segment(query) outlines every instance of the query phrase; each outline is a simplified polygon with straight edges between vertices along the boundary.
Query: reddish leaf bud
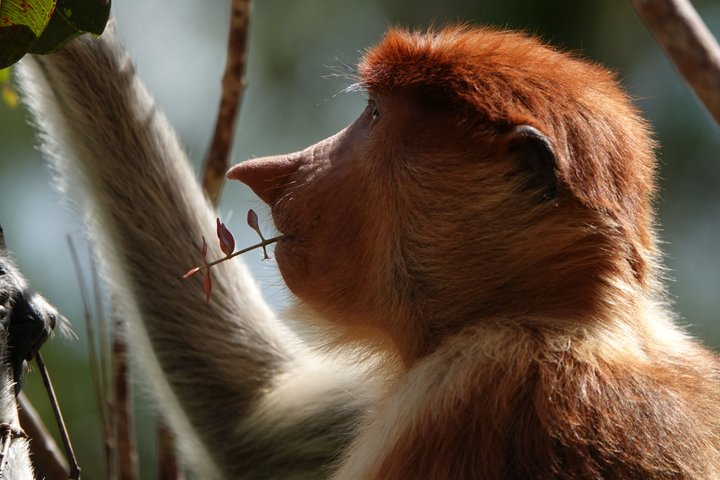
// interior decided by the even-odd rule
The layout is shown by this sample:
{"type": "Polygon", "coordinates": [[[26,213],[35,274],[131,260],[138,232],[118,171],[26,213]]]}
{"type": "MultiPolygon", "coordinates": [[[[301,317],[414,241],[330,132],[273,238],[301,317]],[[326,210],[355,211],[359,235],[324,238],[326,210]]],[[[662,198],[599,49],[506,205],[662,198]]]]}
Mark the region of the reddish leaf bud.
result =
{"type": "Polygon", "coordinates": [[[219,241],[221,250],[228,256],[232,254],[235,248],[235,241],[233,236],[224,224],[217,218],[217,234],[219,241]]]}
{"type": "MultiPolygon", "coordinates": [[[[259,226],[257,213],[253,211],[255,210],[249,209],[247,216],[247,222],[250,227],[254,229],[259,236],[261,240],[265,241],[265,240],[259,226]]],[[[263,251],[265,251],[265,247],[263,245],[263,251]]],[[[263,255],[267,258],[267,254],[263,255]]]]}
{"type": "Polygon", "coordinates": [[[256,213],[254,210],[250,209],[247,214],[247,222],[250,227],[259,232],[259,226],[258,217],[256,213]]]}

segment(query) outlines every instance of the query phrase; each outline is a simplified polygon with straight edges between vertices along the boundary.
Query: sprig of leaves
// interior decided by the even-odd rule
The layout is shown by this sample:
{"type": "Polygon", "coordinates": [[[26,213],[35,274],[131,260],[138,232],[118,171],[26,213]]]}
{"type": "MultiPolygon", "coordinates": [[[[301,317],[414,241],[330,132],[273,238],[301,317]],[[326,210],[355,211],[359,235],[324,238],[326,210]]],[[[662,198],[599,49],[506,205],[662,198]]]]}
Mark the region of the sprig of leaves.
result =
{"type": "Polygon", "coordinates": [[[262,242],[240,250],[235,251],[235,241],[234,237],[227,227],[217,218],[216,231],[219,242],[220,249],[226,256],[212,261],[207,261],[207,244],[203,235],[200,251],[203,259],[203,264],[192,268],[185,273],[182,278],[187,279],[201,272],[204,274],[203,283],[203,289],[206,296],[206,301],[209,302],[211,294],[212,288],[211,268],[218,264],[229,260],[237,256],[262,247],[263,253],[263,259],[269,259],[267,252],[267,246],[280,240],[285,235],[281,235],[267,239],[263,235],[259,227],[257,215],[252,209],[248,211],[247,220],[248,224],[259,236],[262,242]]]}

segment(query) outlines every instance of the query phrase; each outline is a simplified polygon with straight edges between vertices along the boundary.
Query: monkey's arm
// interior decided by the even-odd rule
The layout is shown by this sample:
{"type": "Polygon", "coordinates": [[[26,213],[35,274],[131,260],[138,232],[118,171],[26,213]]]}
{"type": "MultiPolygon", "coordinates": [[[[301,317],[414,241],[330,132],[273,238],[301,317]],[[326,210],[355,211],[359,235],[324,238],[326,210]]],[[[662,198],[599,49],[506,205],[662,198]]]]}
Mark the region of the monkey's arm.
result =
{"type": "MultiPolygon", "coordinates": [[[[29,58],[20,71],[20,85],[42,134],[42,147],[58,172],[61,185],[69,195],[78,191],[90,233],[122,313],[129,319],[130,347],[180,440],[185,458],[206,478],[318,478],[352,435],[352,428],[368,402],[362,375],[325,366],[302,354],[296,338],[277,321],[261,297],[246,267],[238,260],[213,268],[213,298],[207,304],[202,296],[199,276],[183,281],[180,275],[198,262],[198,243],[202,236],[214,239],[215,214],[207,204],[176,136],[135,73],[130,60],[109,31],[101,39],[79,38],[55,55],[29,58]],[[304,379],[296,380],[293,371],[306,372],[304,379]]],[[[209,258],[220,256],[220,251],[210,251],[209,258]]]]}

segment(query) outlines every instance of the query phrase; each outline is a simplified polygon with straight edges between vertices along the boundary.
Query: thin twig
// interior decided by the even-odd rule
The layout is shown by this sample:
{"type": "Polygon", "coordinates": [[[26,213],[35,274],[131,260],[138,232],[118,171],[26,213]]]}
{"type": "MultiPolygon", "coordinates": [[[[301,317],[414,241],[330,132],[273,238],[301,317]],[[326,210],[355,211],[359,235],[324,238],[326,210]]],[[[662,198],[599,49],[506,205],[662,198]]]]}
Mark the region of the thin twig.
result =
{"type": "Polygon", "coordinates": [[[64,478],[67,474],[69,467],[62,455],[58,446],[29,399],[21,392],[18,397],[20,426],[26,433],[31,440],[29,443],[32,462],[35,469],[35,474],[37,478],[55,479],[64,478]]]}
{"type": "Polygon", "coordinates": [[[79,466],[64,422],[50,378],[41,354],[38,352],[35,357],[36,362],[50,401],[58,426],[67,459],[70,465],[70,470],[68,476],[70,480],[80,480],[80,475],[81,471],[79,466]]]}
{"type": "Polygon", "coordinates": [[[174,438],[171,432],[164,423],[160,422],[156,428],[158,436],[157,443],[158,471],[157,480],[184,480],[185,476],[178,463],[176,455],[174,438]]]}
{"type": "MultiPolygon", "coordinates": [[[[113,369],[113,350],[111,346],[111,334],[108,329],[100,294],[100,282],[96,266],[91,255],[91,273],[98,327],[98,345],[100,364],[99,369],[102,373],[100,381],[93,379],[93,383],[100,383],[100,393],[102,397],[97,399],[98,404],[106,407],[106,414],[101,416],[105,450],[106,475],[108,480],[116,480],[118,476],[118,470],[122,471],[123,465],[118,462],[120,446],[118,444],[117,436],[118,426],[116,402],[114,393],[115,389],[113,382],[117,380],[113,369]]],[[[89,339],[90,343],[95,340],[89,339]]]]}
{"type": "Polygon", "coordinates": [[[232,0],[231,9],[230,26],[225,71],[222,82],[222,92],[212,140],[203,168],[203,186],[213,205],[217,204],[228,166],[237,114],[246,86],[245,72],[247,55],[246,49],[250,10],[250,0],[232,0]]]}
{"type": "Polygon", "coordinates": [[[208,269],[218,264],[226,261],[237,256],[248,252],[258,248],[264,248],[269,245],[278,241],[281,239],[286,237],[286,235],[282,234],[268,239],[264,239],[260,242],[251,246],[234,252],[224,257],[212,261],[198,267],[194,267],[183,275],[183,278],[187,278],[203,270],[208,269]]]}
{"type": "MultiPolygon", "coordinates": [[[[102,359],[103,353],[103,340],[101,332],[99,340],[95,333],[94,322],[90,309],[89,290],[85,281],[77,251],[71,237],[67,235],[67,240],[78,283],[83,310],[89,353],[89,362],[91,373],[91,380],[97,409],[100,417],[105,453],[106,476],[108,480],[115,480],[115,450],[112,426],[112,410],[111,397],[107,395],[107,374],[104,367],[105,363],[102,359]]],[[[93,263],[92,265],[93,280],[95,295],[94,299],[98,315],[102,315],[102,309],[97,295],[99,282],[93,263]]]]}
{"type": "Polygon", "coordinates": [[[688,0],[629,0],[632,5],[691,88],[719,125],[720,123],[720,46],[697,12],[688,0]]]}
{"type": "Polygon", "coordinates": [[[78,283],[83,309],[90,360],[91,378],[95,399],[103,428],[105,431],[110,423],[107,410],[103,402],[103,385],[106,383],[103,378],[103,372],[101,371],[96,344],[96,338],[93,320],[91,316],[90,309],[89,291],[85,281],[76,248],[70,236],[68,236],[67,240],[78,283]]]}
{"type": "MultiPolygon", "coordinates": [[[[111,336],[103,305],[101,291],[101,284],[97,267],[93,255],[90,255],[90,271],[94,305],[98,328],[98,340],[97,345],[99,358],[100,384],[101,392],[104,392],[105,396],[107,410],[106,417],[110,424],[114,415],[112,402],[113,396],[113,384],[112,380],[113,376],[111,336]]],[[[113,476],[107,479],[112,480],[113,476]]]]}
{"type": "Polygon", "coordinates": [[[115,370],[114,374],[115,384],[114,390],[115,420],[115,434],[117,449],[118,470],[120,480],[135,480],[137,476],[137,453],[134,439],[131,386],[129,380],[129,371],[127,357],[127,346],[125,338],[126,326],[116,311],[113,311],[113,335],[112,348],[115,370]]]}

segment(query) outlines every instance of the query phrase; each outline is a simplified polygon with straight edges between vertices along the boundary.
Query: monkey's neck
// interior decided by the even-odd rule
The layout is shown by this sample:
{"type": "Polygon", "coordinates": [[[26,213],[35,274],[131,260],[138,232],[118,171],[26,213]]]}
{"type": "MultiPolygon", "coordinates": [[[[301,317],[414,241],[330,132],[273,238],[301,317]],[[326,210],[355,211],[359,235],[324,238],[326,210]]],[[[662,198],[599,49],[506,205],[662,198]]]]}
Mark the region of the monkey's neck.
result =
{"type": "MultiPolygon", "coordinates": [[[[487,300],[485,293],[474,309],[460,310],[451,305],[450,310],[454,316],[449,317],[440,309],[436,310],[442,313],[434,318],[427,318],[415,322],[408,320],[404,322],[408,331],[396,335],[402,358],[408,366],[432,353],[464,331],[480,328],[491,338],[495,328],[505,331],[510,328],[541,338],[553,339],[556,343],[584,337],[605,338],[615,344],[612,331],[640,340],[638,336],[655,327],[656,318],[652,320],[653,325],[647,320],[648,312],[653,312],[653,317],[669,317],[664,306],[662,285],[652,279],[644,283],[637,280],[626,263],[616,267],[612,266],[594,271],[571,273],[565,278],[546,280],[539,273],[532,282],[525,283],[519,287],[511,286],[504,290],[495,290],[493,299],[487,300]]],[[[674,328],[668,320],[667,328],[674,328]]],[[[490,347],[492,343],[483,342],[490,347]]]]}

